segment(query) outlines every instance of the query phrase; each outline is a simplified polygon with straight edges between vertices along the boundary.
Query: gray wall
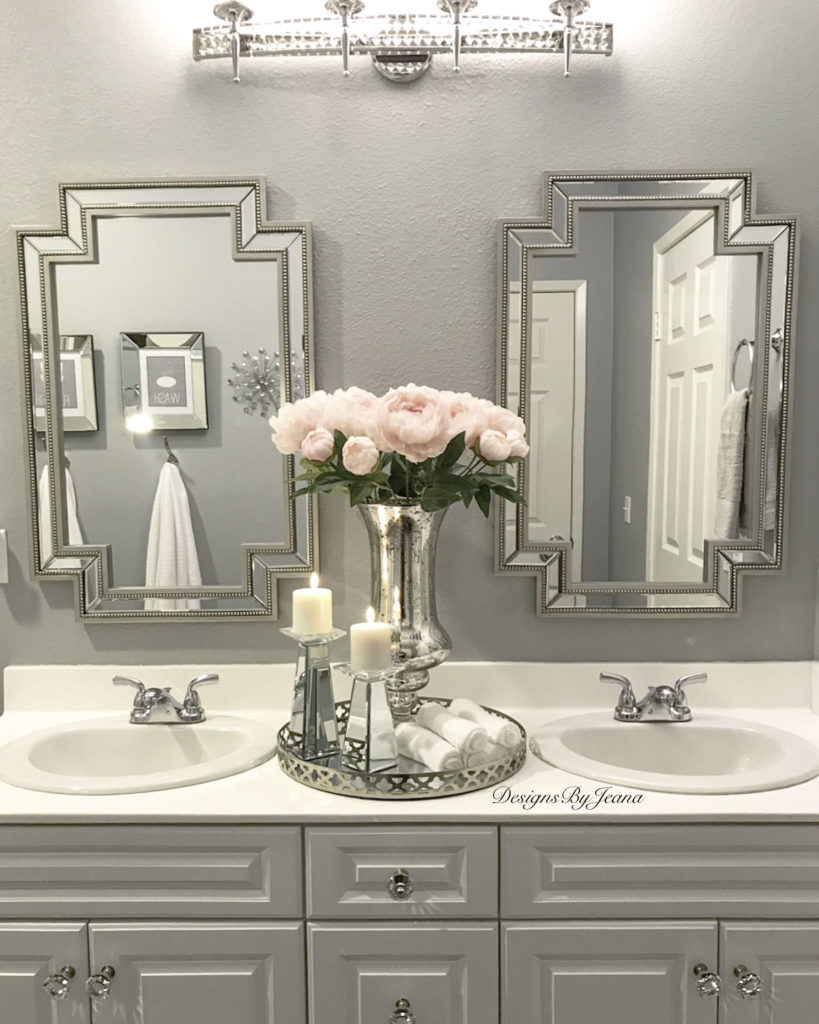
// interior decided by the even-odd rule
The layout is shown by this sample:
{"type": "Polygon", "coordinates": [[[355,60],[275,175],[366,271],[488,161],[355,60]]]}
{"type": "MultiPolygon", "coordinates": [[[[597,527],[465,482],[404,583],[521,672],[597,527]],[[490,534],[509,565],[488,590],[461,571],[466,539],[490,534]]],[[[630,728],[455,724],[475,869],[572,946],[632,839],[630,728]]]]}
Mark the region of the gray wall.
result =
{"type": "MultiPolygon", "coordinates": [[[[819,8],[789,1],[773,35],[768,0],[668,0],[660,6],[597,1],[591,14],[616,18],[614,57],[577,59],[575,76],[565,82],[557,60],[473,58],[455,78],[439,58],[427,78],[405,89],[384,82],[359,59],[346,82],[333,61],[250,62],[242,86],[232,85],[225,61],[196,65],[190,59],[190,27],[210,20],[209,0],[104,4],[91,0],[55,5],[47,0],[9,0],[4,6],[5,51],[0,71],[4,134],[0,157],[0,222],[6,234],[0,255],[0,336],[6,371],[0,381],[0,524],[10,531],[11,583],[0,598],[0,657],[4,663],[289,660],[293,651],[273,624],[84,626],[75,623],[71,585],[29,581],[20,404],[13,225],[56,226],[58,182],[153,177],[263,174],[269,179],[270,216],[314,223],[318,383],[330,388],[355,384],[378,389],[410,380],[492,396],[494,384],[497,219],[538,215],[542,172],[573,169],[752,168],[761,212],[800,217],[802,251],[787,572],[745,580],[743,615],[730,619],[653,621],[536,619],[533,580],[493,576],[491,527],[473,510],[452,509],[441,533],[439,607],[459,658],[685,660],[811,657],[815,649],[818,520],[815,441],[819,431],[819,263],[817,259],[819,135],[814,41],[819,33],[819,8]]],[[[327,498],[321,508],[323,581],[334,588],[339,625],[359,619],[369,590],[364,528],[342,499],[327,498]]],[[[292,581],[280,588],[286,622],[292,581]]]]}

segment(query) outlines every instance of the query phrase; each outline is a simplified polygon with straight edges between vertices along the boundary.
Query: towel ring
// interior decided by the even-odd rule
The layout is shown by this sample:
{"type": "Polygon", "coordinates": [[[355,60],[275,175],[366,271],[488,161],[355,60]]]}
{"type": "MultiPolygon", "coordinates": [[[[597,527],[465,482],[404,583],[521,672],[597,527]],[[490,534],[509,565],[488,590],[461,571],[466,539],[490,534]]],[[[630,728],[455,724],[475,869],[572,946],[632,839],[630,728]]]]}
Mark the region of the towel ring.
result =
{"type": "Polygon", "coordinates": [[[167,453],[167,457],[166,462],[173,464],[178,466],[178,459],[172,451],[169,444],[167,436],[163,436],[163,441],[165,449],[167,453]]]}
{"type": "Polygon", "coordinates": [[[751,382],[753,378],[754,358],[755,341],[742,338],[735,348],[732,356],[730,382],[731,380],[731,391],[735,392],[741,389],[737,386],[736,377],[736,373],[739,355],[743,348],[747,348],[749,360],[748,390],[750,395],[751,389],[751,382]]]}

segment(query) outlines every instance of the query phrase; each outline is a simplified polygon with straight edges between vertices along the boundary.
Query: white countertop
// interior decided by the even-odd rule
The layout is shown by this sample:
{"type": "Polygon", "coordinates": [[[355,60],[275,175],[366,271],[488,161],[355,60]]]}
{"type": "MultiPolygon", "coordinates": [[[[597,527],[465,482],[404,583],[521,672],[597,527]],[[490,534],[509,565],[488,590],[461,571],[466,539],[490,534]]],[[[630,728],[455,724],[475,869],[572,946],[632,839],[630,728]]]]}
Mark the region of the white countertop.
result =
{"type": "MultiPolygon", "coordinates": [[[[488,822],[520,824],[549,821],[565,823],[819,821],[819,778],[784,789],[740,795],[684,795],[627,789],[568,774],[543,763],[530,753],[522,770],[500,786],[459,796],[416,800],[371,800],[327,794],[304,786],[283,775],[275,758],[249,771],[215,781],[174,789],[114,796],[68,796],[22,789],[0,783],[0,820],[7,824],[86,823],[197,823],[208,822],[279,823],[452,823],[488,822]]],[[[708,671],[710,681],[688,693],[693,710],[767,724],[798,734],[819,745],[819,716],[816,712],[819,672],[814,662],[650,665],[597,664],[451,663],[436,669],[425,697],[464,695],[513,715],[529,732],[548,721],[615,705],[617,690],[597,682],[601,669],[628,675],[640,695],[649,683],[668,682],[687,672],[708,671]]],[[[202,665],[194,666],[28,666],[7,668],[4,675],[5,710],[0,720],[0,745],[33,730],[119,711],[128,714],[130,692],[109,683],[115,673],[139,676],[147,685],[168,684],[181,691],[189,678],[204,671],[218,671],[221,683],[202,692],[207,709],[258,719],[277,728],[288,719],[293,666],[202,665]]],[[[336,677],[336,699],[344,699],[344,677],[336,677]]]]}

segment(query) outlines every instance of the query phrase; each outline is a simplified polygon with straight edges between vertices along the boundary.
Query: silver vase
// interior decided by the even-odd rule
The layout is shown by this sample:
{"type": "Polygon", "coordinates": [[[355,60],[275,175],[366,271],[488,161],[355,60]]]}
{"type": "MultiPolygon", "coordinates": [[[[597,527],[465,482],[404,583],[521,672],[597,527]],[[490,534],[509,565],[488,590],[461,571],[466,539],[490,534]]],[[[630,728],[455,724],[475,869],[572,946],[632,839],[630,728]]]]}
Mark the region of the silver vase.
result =
{"type": "Polygon", "coordinates": [[[390,505],[374,504],[359,505],[368,533],[371,548],[372,600],[377,620],[391,622],[393,627],[392,662],[396,672],[387,685],[389,703],[396,722],[408,719],[417,702],[417,691],[428,684],[430,670],[447,659],[452,651],[450,638],[437,619],[435,595],[435,558],[438,533],[446,509],[426,512],[416,503],[390,505]]]}

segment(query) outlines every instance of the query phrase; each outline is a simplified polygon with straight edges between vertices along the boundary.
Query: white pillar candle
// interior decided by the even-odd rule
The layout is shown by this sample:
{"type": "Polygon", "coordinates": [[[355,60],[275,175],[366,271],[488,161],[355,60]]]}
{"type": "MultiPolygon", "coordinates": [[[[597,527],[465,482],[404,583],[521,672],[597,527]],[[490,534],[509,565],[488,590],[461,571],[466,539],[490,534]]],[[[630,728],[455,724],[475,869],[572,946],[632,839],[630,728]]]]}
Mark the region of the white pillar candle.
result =
{"type": "Polygon", "coordinates": [[[350,631],[350,664],[352,672],[376,672],[388,669],[391,665],[391,647],[392,629],[389,623],[374,621],[375,613],[370,607],[367,611],[367,621],[352,625],[350,631]]]}
{"type": "Polygon", "coordinates": [[[314,573],[311,578],[311,587],[297,589],[293,592],[292,611],[293,618],[292,625],[293,632],[303,636],[329,634],[333,629],[332,590],[318,586],[318,576],[314,573]]]}

